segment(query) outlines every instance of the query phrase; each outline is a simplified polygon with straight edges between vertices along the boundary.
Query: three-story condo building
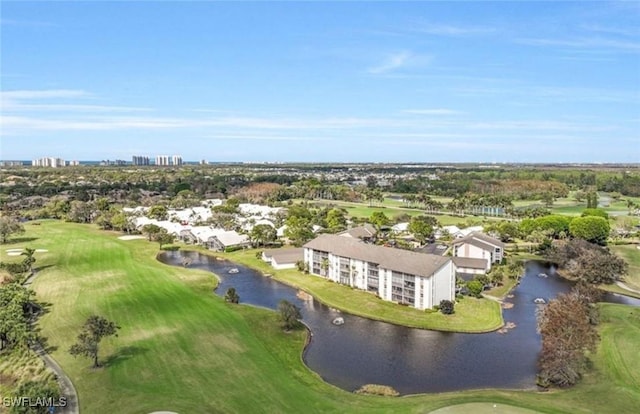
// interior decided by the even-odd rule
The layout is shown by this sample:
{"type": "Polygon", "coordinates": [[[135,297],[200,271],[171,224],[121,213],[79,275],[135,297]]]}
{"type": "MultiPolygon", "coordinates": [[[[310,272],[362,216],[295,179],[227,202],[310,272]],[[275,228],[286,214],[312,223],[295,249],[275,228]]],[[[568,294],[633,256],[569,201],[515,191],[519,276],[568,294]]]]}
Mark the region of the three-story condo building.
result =
{"type": "Polygon", "coordinates": [[[324,234],[304,245],[304,261],[311,274],[327,278],[332,281],[377,294],[382,299],[408,305],[420,309],[428,309],[440,304],[441,300],[455,300],[455,267],[450,257],[446,257],[368,244],[356,239],[334,235],[324,234]]]}

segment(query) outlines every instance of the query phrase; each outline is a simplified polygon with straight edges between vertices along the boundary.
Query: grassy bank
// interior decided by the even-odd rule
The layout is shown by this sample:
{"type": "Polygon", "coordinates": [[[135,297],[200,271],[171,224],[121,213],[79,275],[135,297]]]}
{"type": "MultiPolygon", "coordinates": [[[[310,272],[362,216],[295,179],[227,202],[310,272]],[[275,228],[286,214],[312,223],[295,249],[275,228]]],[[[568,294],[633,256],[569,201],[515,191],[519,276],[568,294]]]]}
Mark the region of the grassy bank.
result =
{"type": "Polygon", "coordinates": [[[611,251],[624,259],[629,264],[628,273],[624,278],[623,284],[629,288],[629,289],[624,288],[615,284],[607,285],[603,284],[598,287],[603,290],[633,297],[640,298],[640,251],[637,247],[637,245],[612,245],[610,247],[611,251]]]}
{"type": "Polygon", "coordinates": [[[625,260],[629,264],[628,273],[624,280],[624,283],[633,289],[640,291],[640,249],[637,249],[638,245],[621,245],[615,246],[616,245],[610,247],[612,251],[625,260]]]}
{"type": "Polygon", "coordinates": [[[248,266],[270,275],[275,279],[308,292],[327,305],[352,314],[405,326],[446,331],[469,332],[485,332],[495,330],[502,326],[503,320],[499,304],[495,301],[484,299],[478,299],[467,297],[457,302],[454,315],[444,315],[438,312],[425,312],[410,307],[402,306],[380,299],[370,293],[365,292],[332,282],[322,278],[301,273],[297,269],[275,270],[268,264],[260,259],[256,258],[256,254],[260,250],[245,250],[224,254],[216,254],[238,263],[248,266]]]}
{"type": "Polygon", "coordinates": [[[640,340],[638,310],[623,306],[605,305],[602,329],[603,342],[594,358],[595,371],[579,386],[570,390],[545,393],[501,390],[468,391],[395,398],[355,395],[327,384],[302,364],[300,355],[306,336],[304,330],[287,335],[277,327],[274,312],[245,306],[228,305],[211,292],[215,282],[210,273],[163,265],[156,261],[157,245],[144,240],[122,241],[113,233],[99,231],[90,226],[47,221],[38,226],[26,225],[26,236],[35,240],[0,247],[4,261],[6,248],[32,247],[50,250],[37,256],[36,266],[47,264],[33,286],[41,300],[52,303],[51,310],[40,322],[43,333],[57,349],[53,355],[69,375],[78,389],[83,413],[117,412],[122,414],[169,410],[183,413],[248,412],[424,413],[447,406],[476,402],[515,406],[547,413],[632,412],[640,405],[640,387],[638,380],[637,344],[640,340]],[[92,370],[87,359],[74,359],[66,352],[87,316],[94,311],[122,325],[119,337],[105,340],[100,352],[106,367],[92,370]]]}

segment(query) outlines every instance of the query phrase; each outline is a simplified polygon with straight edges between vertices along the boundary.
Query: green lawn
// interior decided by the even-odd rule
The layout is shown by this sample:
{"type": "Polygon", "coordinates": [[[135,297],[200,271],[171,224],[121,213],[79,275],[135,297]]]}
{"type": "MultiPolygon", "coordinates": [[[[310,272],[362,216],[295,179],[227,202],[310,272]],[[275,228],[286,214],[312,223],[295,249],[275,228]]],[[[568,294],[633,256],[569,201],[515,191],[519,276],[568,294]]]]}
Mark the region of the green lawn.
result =
{"type": "Polygon", "coordinates": [[[610,247],[612,251],[624,259],[629,264],[628,274],[624,279],[624,283],[635,290],[640,290],[640,249],[637,249],[638,245],[619,245],[610,247]]]}
{"type": "Polygon", "coordinates": [[[532,414],[537,412],[535,411],[523,408],[501,404],[483,403],[468,403],[466,404],[455,405],[442,408],[431,412],[431,414],[465,414],[469,413],[478,414],[493,414],[497,413],[504,414],[532,414]]]}
{"type": "Polygon", "coordinates": [[[517,282],[515,279],[505,278],[503,284],[499,286],[494,287],[486,292],[487,295],[497,298],[502,299],[515,287],[517,282]]]}
{"type": "Polygon", "coordinates": [[[455,304],[455,315],[444,315],[438,312],[427,312],[408,307],[402,306],[380,299],[369,293],[338,284],[316,276],[306,275],[295,269],[281,270],[274,270],[270,265],[256,257],[257,250],[246,250],[220,255],[238,263],[246,265],[271,275],[276,279],[285,283],[302,289],[327,305],[356,315],[406,326],[446,331],[469,332],[485,332],[495,330],[504,325],[499,304],[495,301],[486,299],[465,298],[455,304]]]}
{"type": "Polygon", "coordinates": [[[637,309],[611,305],[603,305],[602,345],[594,359],[595,371],[575,389],[546,393],[500,390],[467,391],[396,398],[354,395],[327,384],[302,364],[301,353],[306,336],[304,330],[286,335],[277,327],[274,312],[248,306],[227,304],[211,292],[216,282],[209,272],[166,266],[156,261],[157,245],[144,240],[120,241],[114,233],[100,231],[91,226],[48,221],[39,225],[27,224],[25,237],[36,238],[31,241],[0,246],[3,260],[15,260],[5,255],[7,248],[31,247],[49,249],[48,253],[36,253],[36,268],[45,265],[33,286],[40,300],[51,303],[51,311],[40,320],[39,325],[52,346],[58,347],[53,355],[69,375],[77,388],[83,413],[117,412],[123,414],[167,410],[183,413],[311,412],[422,413],[448,406],[478,402],[519,407],[549,413],[632,412],[640,405],[639,363],[636,347],[640,341],[640,322],[637,309]],[[104,340],[100,356],[109,363],[103,369],[91,370],[89,360],[72,358],[67,352],[86,317],[95,312],[122,325],[119,337],[104,340]]]}

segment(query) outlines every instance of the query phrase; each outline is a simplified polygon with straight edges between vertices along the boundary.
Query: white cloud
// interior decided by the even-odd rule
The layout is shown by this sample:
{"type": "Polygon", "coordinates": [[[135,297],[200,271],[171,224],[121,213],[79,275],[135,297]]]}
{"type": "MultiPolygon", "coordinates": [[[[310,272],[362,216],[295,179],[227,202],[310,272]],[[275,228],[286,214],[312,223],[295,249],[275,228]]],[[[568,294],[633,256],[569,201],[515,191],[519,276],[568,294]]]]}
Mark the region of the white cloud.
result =
{"type": "Polygon", "coordinates": [[[619,52],[624,51],[632,53],[640,52],[640,43],[632,41],[613,39],[598,37],[590,38],[559,39],[551,38],[521,38],[514,40],[518,43],[533,46],[553,46],[573,48],[584,49],[595,49],[614,52],[619,52]]]}
{"type": "Polygon", "coordinates": [[[50,22],[30,20],[3,19],[0,19],[0,25],[5,26],[10,26],[33,27],[53,27],[58,25],[50,22]]]}
{"type": "Polygon", "coordinates": [[[452,36],[457,37],[490,34],[496,32],[495,28],[483,26],[460,26],[445,24],[440,24],[420,23],[413,26],[411,30],[415,32],[441,36],[452,36]]]}
{"type": "Polygon", "coordinates": [[[640,36],[640,30],[636,27],[633,28],[629,27],[620,27],[606,26],[594,24],[586,24],[581,27],[585,30],[593,32],[602,33],[612,34],[620,36],[630,36],[634,37],[636,36],[640,36]]]}
{"type": "Polygon", "coordinates": [[[367,71],[372,74],[384,74],[401,68],[407,65],[410,60],[413,56],[411,52],[405,51],[401,51],[403,52],[396,53],[389,56],[381,63],[375,66],[369,68],[367,71]]]}
{"type": "Polygon", "coordinates": [[[418,115],[440,116],[455,115],[459,115],[464,113],[456,110],[440,108],[435,109],[409,109],[401,111],[404,113],[418,115]]]}
{"type": "Polygon", "coordinates": [[[61,89],[58,90],[22,90],[4,91],[0,92],[0,105],[4,113],[11,112],[66,112],[70,113],[77,112],[121,112],[144,111],[151,110],[148,108],[101,105],[58,103],[61,101],[74,100],[94,97],[86,91],[79,90],[61,89]],[[47,103],[50,101],[54,101],[54,103],[47,103]]]}
{"type": "Polygon", "coordinates": [[[62,104],[25,104],[10,102],[7,103],[3,102],[1,107],[5,111],[36,111],[59,112],[130,112],[151,111],[150,108],[137,107],[92,105],[62,104]]]}
{"type": "Polygon", "coordinates": [[[201,118],[101,116],[62,118],[55,119],[44,117],[3,115],[0,119],[3,126],[3,134],[42,130],[58,131],[65,130],[73,131],[84,130],[88,131],[134,129],[173,129],[225,127],[229,128],[255,130],[317,130],[377,127],[387,124],[388,120],[350,117],[323,118],[313,119],[238,117],[201,118]]]}
{"type": "Polygon", "coordinates": [[[317,137],[311,137],[295,135],[288,136],[284,135],[262,135],[238,134],[221,132],[214,135],[208,135],[201,137],[206,139],[227,140],[233,141],[236,140],[261,141],[321,141],[325,139],[317,137]]]}
{"type": "Polygon", "coordinates": [[[9,100],[11,99],[20,100],[59,98],[72,98],[87,97],[91,95],[85,91],[81,90],[59,89],[54,90],[22,90],[0,91],[0,98],[9,100]]]}

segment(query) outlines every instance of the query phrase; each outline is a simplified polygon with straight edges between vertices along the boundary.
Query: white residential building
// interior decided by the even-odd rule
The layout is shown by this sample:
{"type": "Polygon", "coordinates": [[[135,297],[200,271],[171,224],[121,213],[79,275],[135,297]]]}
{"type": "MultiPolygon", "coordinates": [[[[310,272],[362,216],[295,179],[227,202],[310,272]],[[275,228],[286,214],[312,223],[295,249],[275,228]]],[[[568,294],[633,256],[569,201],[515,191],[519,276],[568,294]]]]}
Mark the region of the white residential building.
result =
{"type": "Polygon", "coordinates": [[[211,209],[207,207],[201,206],[198,206],[189,208],[176,210],[177,209],[168,209],[168,216],[170,220],[176,220],[182,223],[187,223],[191,225],[195,225],[199,222],[204,222],[209,219],[212,215],[211,209]]]}
{"type": "Polygon", "coordinates": [[[345,285],[375,293],[384,300],[405,304],[420,309],[429,309],[439,304],[441,300],[455,300],[455,267],[452,258],[367,244],[357,239],[335,235],[324,234],[304,245],[304,261],[311,273],[345,285]]]}
{"type": "Polygon", "coordinates": [[[472,233],[477,232],[482,232],[483,228],[482,226],[473,226],[461,229],[454,225],[444,226],[436,230],[435,235],[436,238],[441,238],[447,233],[454,239],[462,238],[467,236],[472,233]]]}
{"type": "Polygon", "coordinates": [[[212,250],[223,251],[229,248],[242,247],[246,247],[250,245],[250,240],[248,236],[240,234],[233,230],[229,231],[220,228],[216,228],[208,226],[198,226],[185,229],[180,234],[181,240],[188,243],[200,244],[212,250]]]}
{"type": "Polygon", "coordinates": [[[32,167],[48,167],[55,168],[64,167],[66,164],[64,159],[53,157],[45,157],[41,158],[32,160],[32,167]]]}
{"type": "Polygon", "coordinates": [[[157,157],[156,155],[155,164],[157,166],[166,166],[170,165],[170,160],[169,156],[163,155],[158,155],[157,157]]]}
{"type": "Polygon", "coordinates": [[[177,155],[173,155],[172,158],[172,165],[176,166],[180,166],[183,165],[183,160],[181,156],[177,155]]]}
{"type": "Polygon", "coordinates": [[[397,234],[404,233],[408,232],[409,224],[409,222],[402,222],[396,224],[391,227],[392,232],[396,233],[397,234]]]}
{"type": "Polygon", "coordinates": [[[481,259],[486,261],[486,271],[490,270],[493,263],[500,263],[504,256],[504,251],[505,245],[499,240],[479,232],[474,232],[465,237],[459,238],[452,243],[454,257],[474,259],[481,259]]]}
{"type": "Polygon", "coordinates": [[[255,204],[247,203],[241,203],[238,207],[239,213],[247,217],[254,217],[267,218],[275,215],[284,209],[280,207],[271,207],[264,205],[255,204]]]}

